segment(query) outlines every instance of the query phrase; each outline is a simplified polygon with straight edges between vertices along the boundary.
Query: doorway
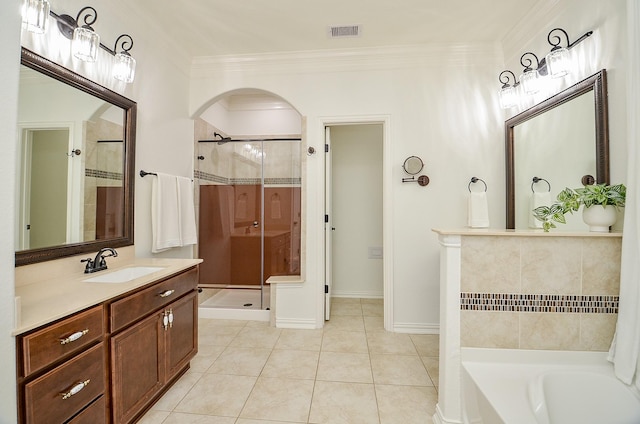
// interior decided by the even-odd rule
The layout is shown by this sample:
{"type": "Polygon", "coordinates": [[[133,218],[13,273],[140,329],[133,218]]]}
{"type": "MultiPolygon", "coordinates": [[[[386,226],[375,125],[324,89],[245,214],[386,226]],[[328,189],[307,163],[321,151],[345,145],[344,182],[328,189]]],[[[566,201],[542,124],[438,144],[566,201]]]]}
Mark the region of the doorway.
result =
{"type": "Polygon", "coordinates": [[[358,123],[326,126],[326,169],[325,200],[327,220],[325,231],[325,277],[326,282],[325,319],[330,319],[331,297],[372,298],[384,298],[383,211],[384,128],[382,123],[358,123]]]}
{"type": "Polygon", "coordinates": [[[70,137],[70,132],[68,128],[45,128],[41,129],[24,129],[23,138],[21,188],[22,197],[19,217],[21,230],[17,241],[19,250],[32,249],[65,244],[68,239],[68,185],[69,161],[67,155],[70,137]]]}

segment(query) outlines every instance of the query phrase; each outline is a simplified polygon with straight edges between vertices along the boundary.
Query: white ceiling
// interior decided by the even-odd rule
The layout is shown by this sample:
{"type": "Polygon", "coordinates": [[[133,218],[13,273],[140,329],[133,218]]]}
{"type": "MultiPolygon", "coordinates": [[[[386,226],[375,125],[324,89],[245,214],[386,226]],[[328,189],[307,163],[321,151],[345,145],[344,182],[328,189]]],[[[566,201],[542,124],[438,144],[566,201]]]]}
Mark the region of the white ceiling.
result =
{"type": "Polygon", "coordinates": [[[183,48],[189,57],[245,54],[421,44],[430,43],[483,42],[500,41],[531,9],[539,0],[282,0],[134,0],[126,3],[151,25],[158,25],[183,48]],[[362,35],[358,38],[329,39],[327,32],[328,26],[362,24],[362,35]]]}

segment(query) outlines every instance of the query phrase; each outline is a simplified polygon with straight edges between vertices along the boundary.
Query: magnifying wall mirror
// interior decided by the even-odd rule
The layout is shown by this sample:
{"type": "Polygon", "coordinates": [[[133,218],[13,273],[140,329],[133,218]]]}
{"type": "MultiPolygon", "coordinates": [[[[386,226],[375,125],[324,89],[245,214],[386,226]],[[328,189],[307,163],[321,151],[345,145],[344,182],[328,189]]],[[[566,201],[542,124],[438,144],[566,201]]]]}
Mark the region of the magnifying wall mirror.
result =
{"type": "Polygon", "coordinates": [[[419,173],[423,169],[424,165],[423,161],[419,157],[415,156],[410,156],[405,160],[403,164],[403,168],[406,173],[410,175],[415,175],[419,173]]]}
{"type": "Polygon", "coordinates": [[[410,156],[404,161],[403,166],[404,171],[409,175],[411,175],[411,177],[401,179],[403,183],[410,182],[417,182],[421,186],[425,186],[429,184],[429,177],[425,175],[421,175],[417,178],[414,176],[422,171],[424,167],[424,163],[419,157],[415,156],[410,156]]]}

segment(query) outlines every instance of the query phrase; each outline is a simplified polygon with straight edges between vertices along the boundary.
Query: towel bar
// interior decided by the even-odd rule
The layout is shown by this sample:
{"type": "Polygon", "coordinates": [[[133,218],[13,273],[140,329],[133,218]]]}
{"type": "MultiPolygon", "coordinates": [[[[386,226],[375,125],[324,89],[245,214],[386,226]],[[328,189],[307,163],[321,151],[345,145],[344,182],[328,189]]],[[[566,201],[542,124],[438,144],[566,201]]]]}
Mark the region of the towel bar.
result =
{"type": "Polygon", "coordinates": [[[145,170],[140,170],[139,174],[140,174],[141,177],[145,177],[147,175],[153,175],[157,176],[157,173],[149,172],[143,171],[145,170]]]}

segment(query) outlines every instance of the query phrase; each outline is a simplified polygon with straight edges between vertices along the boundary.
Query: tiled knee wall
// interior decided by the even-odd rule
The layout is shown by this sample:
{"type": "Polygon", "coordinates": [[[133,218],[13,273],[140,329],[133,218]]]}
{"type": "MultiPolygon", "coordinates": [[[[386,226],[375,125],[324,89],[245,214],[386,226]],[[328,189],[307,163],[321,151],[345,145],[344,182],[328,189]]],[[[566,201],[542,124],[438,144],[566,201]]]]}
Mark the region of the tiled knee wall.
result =
{"type": "Polygon", "coordinates": [[[579,350],[608,351],[614,332],[617,317],[620,271],[621,237],[539,237],[463,236],[461,254],[461,346],[466,347],[579,350]]]}

